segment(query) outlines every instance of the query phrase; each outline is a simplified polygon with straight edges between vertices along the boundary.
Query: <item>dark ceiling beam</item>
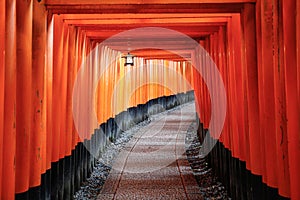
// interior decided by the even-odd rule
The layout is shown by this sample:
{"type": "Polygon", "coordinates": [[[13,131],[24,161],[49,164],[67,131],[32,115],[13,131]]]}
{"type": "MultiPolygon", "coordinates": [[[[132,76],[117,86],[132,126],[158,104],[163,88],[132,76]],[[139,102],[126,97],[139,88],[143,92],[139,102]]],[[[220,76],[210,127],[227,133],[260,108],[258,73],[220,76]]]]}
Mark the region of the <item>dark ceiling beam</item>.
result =
{"type": "Polygon", "coordinates": [[[46,8],[53,14],[113,14],[144,13],[152,13],[156,14],[161,13],[240,13],[243,7],[243,3],[222,3],[217,4],[213,3],[194,3],[188,4],[190,3],[178,4],[99,4],[99,0],[97,4],[46,4],[46,8]]]}
{"type": "Polygon", "coordinates": [[[123,25],[140,24],[144,25],[161,24],[169,24],[173,25],[180,24],[200,24],[221,23],[225,23],[227,22],[229,17],[224,17],[212,18],[208,17],[204,18],[195,18],[197,17],[191,18],[184,18],[181,17],[177,18],[163,18],[157,19],[159,18],[153,19],[150,18],[146,19],[137,18],[125,19],[64,19],[65,24],[78,25],[84,24],[87,25],[123,25]]]}
{"type": "MultiPolygon", "coordinates": [[[[219,4],[228,3],[254,3],[257,1],[255,0],[200,0],[202,1],[196,0],[126,0],[128,1],[120,0],[112,0],[108,1],[101,1],[101,4],[113,5],[118,4],[166,4],[178,3],[176,4],[188,3],[192,4],[193,3],[200,3],[204,4],[211,3],[219,4]]],[[[46,4],[51,5],[77,5],[79,4],[84,5],[86,4],[91,5],[89,4],[95,5],[99,4],[99,0],[67,0],[69,1],[61,0],[45,0],[46,4]]]]}
{"type": "Polygon", "coordinates": [[[217,22],[213,23],[192,23],[186,24],[188,23],[170,24],[166,24],[168,23],[162,24],[158,24],[154,23],[150,24],[140,24],[136,23],[130,24],[119,24],[115,25],[107,24],[104,25],[98,24],[91,25],[81,24],[74,25],[79,27],[83,30],[118,30],[122,31],[123,30],[127,30],[136,28],[149,27],[158,27],[171,29],[180,31],[186,29],[187,31],[190,30],[194,30],[196,29],[201,30],[202,28],[209,27],[217,27],[224,26],[228,23],[222,22],[217,22]]]}
{"type": "Polygon", "coordinates": [[[70,19],[108,19],[112,20],[129,19],[159,19],[180,18],[215,18],[226,17],[230,17],[233,15],[229,13],[169,13],[153,14],[155,13],[149,14],[140,14],[138,13],[130,14],[126,13],[120,14],[115,13],[117,14],[61,14],[62,18],[67,20],[70,19]]]}

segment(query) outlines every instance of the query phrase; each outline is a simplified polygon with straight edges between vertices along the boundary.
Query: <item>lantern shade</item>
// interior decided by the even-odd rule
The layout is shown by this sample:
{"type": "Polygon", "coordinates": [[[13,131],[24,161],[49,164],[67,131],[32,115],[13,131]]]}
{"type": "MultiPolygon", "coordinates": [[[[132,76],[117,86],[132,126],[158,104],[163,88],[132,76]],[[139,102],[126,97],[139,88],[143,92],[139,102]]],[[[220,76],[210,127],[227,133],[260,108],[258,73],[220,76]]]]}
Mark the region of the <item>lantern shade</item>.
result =
{"type": "Polygon", "coordinates": [[[124,66],[134,66],[134,56],[132,55],[128,52],[128,54],[127,55],[122,57],[123,58],[125,58],[125,62],[124,66]]]}

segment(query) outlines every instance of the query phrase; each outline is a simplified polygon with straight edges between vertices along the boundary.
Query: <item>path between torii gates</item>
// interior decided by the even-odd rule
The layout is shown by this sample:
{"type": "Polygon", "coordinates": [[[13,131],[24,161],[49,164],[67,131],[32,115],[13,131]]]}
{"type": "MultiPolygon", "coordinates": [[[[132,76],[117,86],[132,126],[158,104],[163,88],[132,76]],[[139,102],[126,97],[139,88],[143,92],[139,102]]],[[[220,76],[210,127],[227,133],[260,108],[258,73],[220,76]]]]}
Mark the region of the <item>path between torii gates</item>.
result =
{"type": "Polygon", "coordinates": [[[140,129],[121,151],[114,162],[113,167],[97,199],[188,199],[203,199],[199,191],[199,187],[193,174],[185,153],[185,138],[187,130],[192,123],[195,122],[195,108],[194,103],[188,103],[170,112],[140,129]]]}

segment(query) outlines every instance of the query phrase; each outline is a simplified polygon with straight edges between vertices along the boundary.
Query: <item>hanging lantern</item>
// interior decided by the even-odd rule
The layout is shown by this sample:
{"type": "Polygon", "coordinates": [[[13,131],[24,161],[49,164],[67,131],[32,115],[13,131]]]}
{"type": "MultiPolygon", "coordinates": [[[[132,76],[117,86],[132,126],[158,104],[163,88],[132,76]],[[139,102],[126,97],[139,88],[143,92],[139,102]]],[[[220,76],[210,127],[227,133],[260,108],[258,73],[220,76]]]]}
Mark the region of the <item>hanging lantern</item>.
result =
{"type": "Polygon", "coordinates": [[[134,66],[134,55],[133,55],[128,52],[129,53],[121,58],[125,58],[125,62],[124,66],[134,66]]]}

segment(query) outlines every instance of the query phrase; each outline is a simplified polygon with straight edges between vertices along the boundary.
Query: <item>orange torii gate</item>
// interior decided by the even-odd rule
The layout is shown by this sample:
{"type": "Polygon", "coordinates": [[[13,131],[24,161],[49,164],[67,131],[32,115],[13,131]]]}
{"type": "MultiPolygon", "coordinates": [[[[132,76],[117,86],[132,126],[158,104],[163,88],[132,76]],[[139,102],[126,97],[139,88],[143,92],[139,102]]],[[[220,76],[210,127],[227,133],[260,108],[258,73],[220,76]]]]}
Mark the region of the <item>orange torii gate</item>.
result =
{"type": "MultiPolygon", "coordinates": [[[[165,3],[159,0],[151,1],[130,0],[124,3],[120,0],[105,3],[94,0],[74,0],[70,1],[54,0],[39,1],[0,0],[0,64],[0,195],[1,199],[14,199],[16,194],[27,192],[30,188],[39,187],[42,182],[41,176],[51,169],[51,165],[71,155],[75,148],[81,141],[74,126],[72,112],[72,92],[77,73],[83,60],[96,45],[111,36],[126,30],[139,27],[156,26],[173,29],[190,36],[205,48],[218,67],[227,92],[227,115],[220,141],[233,157],[245,163],[247,169],[253,174],[262,177],[262,182],[273,188],[277,188],[280,196],[300,199],[299,185],[300,175],[298,171],[300,164],[299,136],[300,70],[299,64],[300,28],[296,26],[300,20],[298,13],[300,5],[296,0],[283,1],[257,0],[205,0],[200,3],[195,0],[172,0],[165,3]]],[[[200,74],[191,68],[188,61],[168,52],[153,50],[150,56],[146,49],[134,52],[139,58],[154,62],[165,62],[172,66],[187,78],[195,90],[197,112],[204,129],[209,127],[211,116],[211,108],[210,95],[218,96],[216,93],[210,94],[200,74]]],[[[98,124],[103,123],[127,108],[123,105],[117,104],[117,113],[106,107],[105,98],[111,96],[112,90],[117,82],[127,71],[121,59],[108,69],[98,84],[97,108],[98,124]]],[[[166,88],[155,85],[142,87],[133,94],[130,101],[130,107],[145,103],[151,99],[173,94],[166,88]]],[[[123,86],[122,95],[126,94],[126,89],[135,86],[145,72],[142,70],[134,76],[131,83],[123,86]]],[[[184,44],[170,44],[176,49],[180,49],[188,55],[190,50],[184,49],[184,44]]],[[[148,76],[155,77],[155,73],[161,73],[167,78],[167,71],[158,69],[148,76]]],[[[208,55],[201,57],[203,63],[207,63],[208,55]]],[[[177,92],[186,92],[184,88],[179,88],[177,92]]],[[[92,137],[91,133],[87,133],[86,140],[92,137]]],[[[205,76],[211,75],[207,69],[205,76]]],[[[119,42],[119,47],[125,44],[119,42]]]]}

